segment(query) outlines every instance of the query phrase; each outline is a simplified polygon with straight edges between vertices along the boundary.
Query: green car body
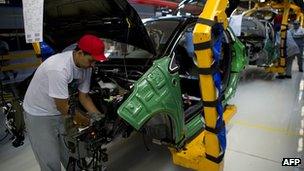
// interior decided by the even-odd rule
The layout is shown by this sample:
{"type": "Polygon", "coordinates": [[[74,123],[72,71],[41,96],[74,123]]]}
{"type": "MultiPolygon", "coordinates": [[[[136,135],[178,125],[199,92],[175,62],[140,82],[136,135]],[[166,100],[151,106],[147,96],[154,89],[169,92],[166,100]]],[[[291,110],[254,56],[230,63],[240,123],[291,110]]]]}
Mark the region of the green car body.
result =
{"type": "MultiPolygon", "coordinates": [[[[139,130],[152,118],[160,114],[164,114],[168,115],[173,124],[174,140],[174,146],[179,147],[183,146],[184,143],[192,137],[198,134],[204,127],[204,119],[201,111],[197,111],[197,114],[194,114],[192,119],[185,123],[184,113],[182,106],[182,99],[179,81],[180,81],[178,72],[170,72],[170,63],[172,60],[169,55],[158,60],[154,61],[153,65],[135,84],[131,94],[118,109],[119,116],[125,120],[137,130],[139,130]]],[[[222,102],[225,107],[228,101],[232,98],[235,93],[240,73],[248,63],[248,59],[246,56],[245,46],[236,38],[230,30],[229,30],[233,39],[231,69],[231,76],[230,74],[228,85],[224,93],[226,98],[222,102]]]]}

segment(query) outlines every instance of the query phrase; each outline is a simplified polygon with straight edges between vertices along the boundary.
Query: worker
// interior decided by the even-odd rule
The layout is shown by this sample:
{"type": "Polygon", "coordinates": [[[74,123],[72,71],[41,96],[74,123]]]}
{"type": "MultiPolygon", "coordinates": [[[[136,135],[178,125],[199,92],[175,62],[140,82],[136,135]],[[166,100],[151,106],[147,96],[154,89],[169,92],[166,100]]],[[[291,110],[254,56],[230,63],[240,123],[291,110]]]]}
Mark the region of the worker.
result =
{"type": "Polygon", "coordinates": [[[64,143],[64,135],[67,134],[67,128],[72,125],[64,125],[64,123],[75,123],[82,126],[88,126],[91,119],[103,118],[104,117],[98,110],[93,103],[88,93],[90,89],[90,83],[92,68],[97,60],[101,62],[106,60],[104,53],[105,46],[102,40],[92,35],[84,35],[78,42],[75,50],[65,52],[54,55],[46,60],[39,66],[32,79],[26,93],[23,104],[25,121],[30,141],[35,157],[39,164],[42,171],[59,171],[61,168],[60,161],[65,168],[68,163],[68,151],[64,143]],[[77,91],[79,100],[82,105],[93,118],[86,117],[77,110],[73,111],[69,97],[77,91]]]}
{"type": "Polygon", "coordinates": [[[300,72],[303,72],[303,53],[304,37],[304,30],[300,25],[299,21],[295,20],[293,23],[293,27],[290,31],[295,41],[299,48],[300,52],[300,53],[301,54],[297,55],[297,59],[298,67],[300,72]]]}
{"type": "MultiPolygon", "coordinates": [[[[287,32],[286,45],[286,49],[287,53],[286,56],[287,54],[285,61],[286,59],[286,62],[285,75],[279,75],[275,78],[282,79],[287,78],[291,79],[292,77],[292,64],[294,57],[300,55],[300,51],[299,48],[296,43],[292,36],[290,29],[287,32]]],[[[279,39],[279,32],[277,36],[277,42],[279,39]]]]}

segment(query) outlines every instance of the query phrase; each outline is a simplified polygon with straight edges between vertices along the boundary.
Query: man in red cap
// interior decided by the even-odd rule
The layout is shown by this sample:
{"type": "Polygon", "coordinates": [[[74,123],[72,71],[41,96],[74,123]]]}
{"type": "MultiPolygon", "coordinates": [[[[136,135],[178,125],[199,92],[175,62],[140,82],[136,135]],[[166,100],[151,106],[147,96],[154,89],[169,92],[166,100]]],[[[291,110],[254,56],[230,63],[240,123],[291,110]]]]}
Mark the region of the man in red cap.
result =
{"type": "Polygon", "coordinates": [[[39,164],[42,171],[57,171],[61,170],[60,161],[66,168],[68,163],[68,152],[67,148],[64,144],[63,135],[68,134],[65,123],[74,123],[78,126],[88,126],[91,121],[101,120],[104,116],[98,111],[88,93],[90,89],[90,83],[92,68],[96,61],[102,61],[106,60],[104,53],[105,46],[102,40],[92,35],[84,35],[77,44],[77,48],[73,51],[68,51],[54,55],[41,64],[36,71],[27,90],[23,103],[25,122],[31,144],[35,157],[39,164]],[[90,119],[82,115],[73,107],[72,98],[78,92],[79,101],[88,112],[90,119]]]}

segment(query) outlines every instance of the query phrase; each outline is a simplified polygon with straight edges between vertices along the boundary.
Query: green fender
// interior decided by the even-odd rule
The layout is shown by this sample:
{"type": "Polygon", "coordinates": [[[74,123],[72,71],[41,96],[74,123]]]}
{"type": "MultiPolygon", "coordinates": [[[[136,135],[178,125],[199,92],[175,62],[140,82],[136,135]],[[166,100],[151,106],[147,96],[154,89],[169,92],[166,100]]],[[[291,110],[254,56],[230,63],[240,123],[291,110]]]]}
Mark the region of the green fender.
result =
{"type": "Polygon", "coordinates": [[[228,29],[231,34],[233,41],[233,53],[231,67],[231,71],[235,73],[238,73],[244,70],[245,66],[247,66],[249,64],[249,60],[246,53],[246,48],[244,44],[236,37],[232,31],[233,30],[228,29]]]}
{"type": "Polygon", "coordinates": [[[231,72],[229,80],[228,86],[225,91],[225,98],[222,103],[224,105],[226,105],[229,100],[234,96],[240,76],[240,72],[244,70],[245,66],[247,66],[249,62],[249,60],[246,54],[246,48],[244,44],[236,37],[230,28],[228,28],[228,30],[232,38],[233,42],[232,50],[233,50],[231,65],[231,72]]]}
{"type": "Polygon", "coordinates": [[[267,53],[268,55],[268,59],[265,64],[267,65],[271,65],[279,56],[279,48],[273,44],[273,42],[268,38],[267,37],[266,42],[264,48],[264,49],[267,53]]]}
{"type": "Polygon", "coordinates": [[[169,69],[170,57],[164,57],[160,59],[153,62],[153,66],[134,84],[133,91],[130,95],[118,109],[118,115],[126,121],[136,129],[138,130],[148,121],[153,117],[158,114],[167,114],[171,119],[173,121],[174,127],[175,142],[177,143],[182,140],[185,134],[184,127],[184,120],[180,87],[180,82],[178,72],[170,74],[169,69]]]}

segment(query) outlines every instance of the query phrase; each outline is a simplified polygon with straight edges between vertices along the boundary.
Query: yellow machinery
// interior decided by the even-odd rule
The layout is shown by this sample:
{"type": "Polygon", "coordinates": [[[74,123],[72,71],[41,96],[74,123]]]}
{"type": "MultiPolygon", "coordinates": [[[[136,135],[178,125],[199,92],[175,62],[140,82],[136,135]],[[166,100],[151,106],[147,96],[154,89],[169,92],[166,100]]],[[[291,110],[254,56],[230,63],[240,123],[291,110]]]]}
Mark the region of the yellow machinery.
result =
{"type": "MultiPolygon", "coordinates": [[[[205,129],[201,134],[189,143],[186,146],[185,150],[179,151],[170,148],[173,158],[173,162],[178,165],[196,170],[215,171],[223,170],[223,157],[224,152],[221,150],[218,137],[216,131],[210,131],[211,129],[215,130],[218,115],[216,107],[208,106],[204,106],[205,120],[205,125],[210,129],[205,129]]],[[[213,55],[210,44],[212,38],[211,29],[212,23],[221,23],[226,30],[228,23],[225,11],[228,4],[228,0],[220,0],[214,1],[208,0],[205,5],[203,12],[199,15],[199,20],[194,29],[193,36],[193,43],[196,45],[200,45],[204,48],[194,50],[196,54],[199,68],[207,70],[211,68],[214,61],[213,55]]],[[[213,78],[211,74],[200,74],[200,85],[203,102],[214,102],[218,100],[217,90],[215,86],[213,78]]],[[[227,123],[236,112],[236,106],[228,106],[225,111],[223,119],[227,123]]]]}
{"type": "Polygon", "coordinates": [[[40,44],[39,42],[34,42],[36,43],[32,43],[33,48],[35,53],[37,56],[41,55],[41,51],[40,44]]]}
{"type": "Polygon", "coordinates": [[[281,37],[280,44],[280,57],[279,59],[273,66],[266,68],[266,71],[269,72],[281,74],[284,74],[285,70],[286,47],[286,39],[287,35],[288,23],[289,16],[291,9],[296,14],[297,18],[297,20],[299,20],[301,24],[302,27],[304,23],[304,17],[301,8],[294,4],[289,2],[289,0],[285,0],[281,3],[278,3],[270,1],[263,3],[257,3],[254,8],[266,7],[270,7],[275,9],[279,9],[283,11],[280,36],[281,37]]]}
{"type": "MultiPolygon", "coordinates": [[[[174,164],[189,168],[196,170],[209,171],[218,171],[223,170],[223,161],[222,161],[218,163],[211,161],[207,159],[205,153],[208,152],[214,154],[218,154],[220,157],[219,143],[215,134],[212,133],[207,131],[203,131],[202,133],[197,136],[197,137],[187,144],[184,150],[180,151],[178,151],[174,149],[170,149],[170,151],[172,155],[174,164]],[[207,145],[208,142],[208,147],[207,145]]],[[[232,105],[227,107],[224,114],[224,120],[227,124],[236,112],[236,106],[232,105]]]]}

